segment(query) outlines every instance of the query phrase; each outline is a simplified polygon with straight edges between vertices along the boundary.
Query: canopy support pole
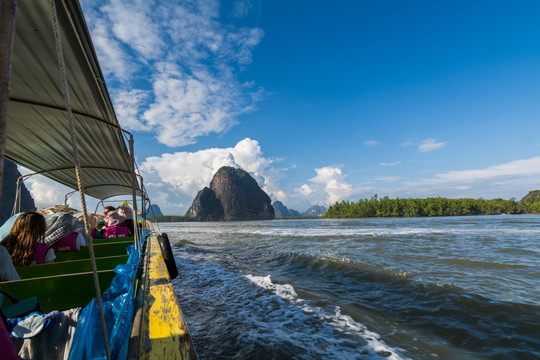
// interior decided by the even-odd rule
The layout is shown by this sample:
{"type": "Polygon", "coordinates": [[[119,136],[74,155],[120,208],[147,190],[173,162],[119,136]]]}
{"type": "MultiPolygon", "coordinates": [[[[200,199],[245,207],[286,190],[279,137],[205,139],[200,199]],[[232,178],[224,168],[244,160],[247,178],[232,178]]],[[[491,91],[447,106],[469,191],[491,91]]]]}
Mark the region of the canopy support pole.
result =
{"type": "Polygon", "coordinates": [[[142,195],[141,197],[142,209],[141,214],[142,212],[142,234],[145,234],[146,232],[146,207],[147,209],[146,202],[144,187],[143,178],[142,176],[139,177],[140,181],[140,186],[142,195]]]}
{"type": "Polygon", "coordinates": [[[134,147],[134,143],[133,134],[129,133],[129,148],[131,164],[132,189],[133,201],[134,234],[135,246],[138,251],[140,256],[141,252],[139,240],[138,219],[137,202],[136,196],[137,194],[137,181],[135,173],[135,164],[134,147]]]}

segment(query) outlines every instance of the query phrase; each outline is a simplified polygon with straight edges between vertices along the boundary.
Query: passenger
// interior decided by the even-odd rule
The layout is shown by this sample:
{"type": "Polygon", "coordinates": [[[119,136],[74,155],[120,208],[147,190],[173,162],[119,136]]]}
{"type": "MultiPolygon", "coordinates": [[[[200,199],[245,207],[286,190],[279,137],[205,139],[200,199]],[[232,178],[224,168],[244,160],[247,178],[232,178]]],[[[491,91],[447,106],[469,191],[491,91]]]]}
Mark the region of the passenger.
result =
{"type": "Polygon", "coordinates": [[[10,254],[4,246],[0,245],[0,281],[6,281],[19,280],[20,278],[13,264],[10,254]]]}
{"type": "Polygon", "coordinates": [[[131,237],[134,233],[134,228],[133,211],[130,207],[126,206],[118,206],[117,211],[120,215],[125,217],[125,220],[124,220],[122,225],[128,227],[131,237]]]}
{"type": "Polygon", "coordinates": [[[83,234],[85,225],[72,215],[68,213],[60,212],[47,217],[46,224],[47,222],[47,229],[45,235],[44,240],[39,242],[52,247],[58,252],[69,251],[76,251],[87,244],[83,234]]]}
{"type": "MultiPolygon", "coordinates": [[[[101,237],[99,230],[97,229],[98,225],[98,217],[93,214],[88,214],[87,218],[91,231],[91,235],[92,239],[100,239],[101,237]]],[[[82,214],[78,216],[78,219],[82,224],[83,220],[83,214],[82,214]]]]}
{"type": "Polygon", "coordinates": [[[105,226],[105,227],[118,226],[120,226],[122,222],[126,219],[125,217],[119,214],[113,206],[106,206],[104,210],[105,220],[104,218],[105,226]]]}
{"type": "Polygon", "coordinates": [[[6,238],[3,243],[8,251],[15,266],[21,266],[53,262],[56,257],[53,249],[48,246],[40,243],[44,241],[46,226],[45,218],[40,214],[34,211],[30,211],[24,213],[18,217],[10,233],[6,238]]]}
{"type": "Polygon", "coordinates": [[[104,222],[104,226],[101,230],[101,234],[103,238],[118,237],[125,237],[130,235],[129,230],[125,223],[126,218],[118,213],[113,206],[107,206],[104,210],[105,217],[104,222]]]}

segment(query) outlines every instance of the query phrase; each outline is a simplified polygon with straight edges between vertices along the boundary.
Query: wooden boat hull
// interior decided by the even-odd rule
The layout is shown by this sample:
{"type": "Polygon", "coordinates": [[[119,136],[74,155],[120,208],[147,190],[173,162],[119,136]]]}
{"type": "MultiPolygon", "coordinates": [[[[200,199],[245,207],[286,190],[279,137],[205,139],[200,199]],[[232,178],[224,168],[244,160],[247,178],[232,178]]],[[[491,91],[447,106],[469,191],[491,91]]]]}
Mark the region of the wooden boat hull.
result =
{"type": "Polygon", "coordinates": [[[140,293],[141,295],[139,306],[136,313],[130,344],[130,353],[140,359],[198,359],[192,340],[166,267],[158,240],[155,234],[148,239],[146,256],[144,262],[140,293]]]}

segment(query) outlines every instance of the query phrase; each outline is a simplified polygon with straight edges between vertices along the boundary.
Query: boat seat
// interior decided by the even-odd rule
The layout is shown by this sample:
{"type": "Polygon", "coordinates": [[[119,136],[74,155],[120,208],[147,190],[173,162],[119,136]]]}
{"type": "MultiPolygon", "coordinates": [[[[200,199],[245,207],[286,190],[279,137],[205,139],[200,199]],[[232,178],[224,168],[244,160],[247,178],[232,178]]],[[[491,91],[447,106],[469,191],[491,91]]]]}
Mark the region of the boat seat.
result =
{"type": "MultiPolygon", "coordinates": [[[[92,272],[86,272],[86,273],[70,274],[10,281],[1,283],[1,287],[17,298],[30,298],[36,296],[43,312],[46,313],[56,310],[64,310],[73,308],[86,306],[92,298],[96,296],[95,292],[92,272]]],[[[116,274],[113,270],[103,270],[98,272],[99,284],[101,292],[105,291],[110,285],[112,280],[116,274]]]]}
{"type": "Polygon", "coordinates": [[[16,318],[25,316],[35,311],[40,311],[40,306],[37,297],[35,296],[21,300],[19,300],[4,290],[0,288],[0,302],[1,310],[3,314],[6,318],[16,318]],[[4,304],[5,297],[9,300],[10,304],[4,304]]]}
{"type": "MultiPolygon", "coordinates": [[[[121,255],[127,254],[126,247],[133,244],[133,240],[125,240],[123,241],[116,241],[112,242],[104,243],[93,244],[95,256],[96,258],[103,257],[121,255]]],[[[63,252],[55,254],[56,258],[54,262],[68,261],[72,260],[89,259],[90,257],[89,251],[89,247],[87,246],[78,251],[70,252],[63,252]]]]}
{"type": "MultiPolygon", "coordinates": [[[[59,275],[66,274],[71,274],[88,272],[92,272],[91,259],[81,259],[79,260],[69,260],[31,266],[25,266],[17,267],[16,269],[21,279],[26,279],[59,275]]],[[[120,255],[96,258],[96,264],[97,270],[112,270],[118,265],[126,263],[129,255],[120,255]]]]}

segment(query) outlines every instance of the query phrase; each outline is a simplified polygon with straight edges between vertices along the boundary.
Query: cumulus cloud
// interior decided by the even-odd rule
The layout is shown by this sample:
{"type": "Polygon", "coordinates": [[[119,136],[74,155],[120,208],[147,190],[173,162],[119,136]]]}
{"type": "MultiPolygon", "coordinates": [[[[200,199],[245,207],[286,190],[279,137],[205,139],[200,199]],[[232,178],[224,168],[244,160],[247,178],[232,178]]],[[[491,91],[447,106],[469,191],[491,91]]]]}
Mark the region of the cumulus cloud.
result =
{"type": "MultiPolygon", "coordinates": [[[[67,200],[67,204],[72,207],[82,211],[80,196],[78,192],[73,193],[72,189],[51,180],[41,175],[32,175],[34,176],[27,177],[24,182],[34,200],[37,210],[56,205],[64,204],[65,198],[66,195],[71,193],[67,200]]],[[[94,212],[99,200],[86,196],[85,200],[88,212],[94,212]]],[[[32,171],[19,165],[19,170],[22,175],[27,175],[33,173],[32,171]]]]}
{"type": "Polygon", "coordinates": [[[371,147],[381,144],[378,141],[374,140],[367,140],[369,141],[364,141],[364,143],[363,144],[369,147],[371,147]]]}
{"type": "Polygon", "coordinates": [[[309,185],[306,184],[296,191],[304,195],[311,195],[312,201],[316,203],[321,201],[316,201],[323,193],[327,195],[324,200],[325,204],[330,205],[338,201],[348,198],[358,190],[346,181],[346,175],[343,174],[340,167],[330,166],[315,169],[316,176],[308,180],[313,184],[309,185]]]}
{"type": "Polygon", "coordinates": [[[244,102],[243,98],[242,89],[235,84],[224,80],[215,78],[212,74],[199,72],[196,77],[184,73],[173,63],[168,63],[154,81],[153,90],[155,100],[142,115],[144,122],[157,132],[157,141],[170,146],[180,146],[195,143],[197,137],[209,134],[213,132],[224,132],[234,125],[236,116],[250,110],[250,101],[244,102]]]}
{"type": "Polygon", "coordinates": [[[279,187],[279,182],[283,176],[282,171],[273,167],[274,160],[265,158],[258,142],[252,139],[246,138],[230,148],[214,148],[202,150],[195,152],[178,152],[170,154],[164,154],[158,157],[149,157],[142,163],[141,170],[144,174],[146,185],[152,188],[157,192],[167,189],[178,196],[178,202],[184,204],[184,210],[187,210],[198,191],[209,185],[214,174],[221,166],[230,166],[244,169],[252,175],[261,187],[274,199],[283,199],[287,197],[279,187]]]}
{"type": "Polygon", "coordinates": [[[448,143],[444,142],[437,142],[437,140],[435,139],[429,138],[424,140],[423,140],[418,147],[418,151],[421,152],[429,152],[440,148],[446,145],[448,143]]]}
{"type": "Polygon", "coordinates": [[[299,188],[295,191],[301,194],[306,196],[312,194],[314,191],[309,185],[305,184],[299,188]]]}
{"type": "MultiPolygon", "coordinates": [[[[156,132],[157,141],[172,147],[195,143],[198,137],[228,131],[234,124],[237,116],[253,109],[262,92],[249,82],[240,82],[237,77],[238,72],[251,63],[253,50],[260,42],[265,33],[259,28],[237,27],[219,22],[222,9],[219,1],[188,1],[169,3],[154,1],[121,1],[87,4],[85,10],[90,19],[89,24],[99,57],[106,66],[105,71],[109,81],[116,82],[118,91],[112,93],[113,102],[118,109],[118,117],[122,126],[132,130],[156,132]]],[[[249,7],[230,9],[237,16],[249,14],[249,7]]]]}

